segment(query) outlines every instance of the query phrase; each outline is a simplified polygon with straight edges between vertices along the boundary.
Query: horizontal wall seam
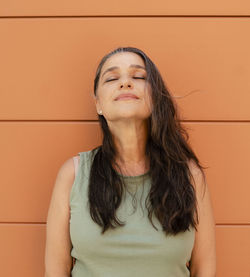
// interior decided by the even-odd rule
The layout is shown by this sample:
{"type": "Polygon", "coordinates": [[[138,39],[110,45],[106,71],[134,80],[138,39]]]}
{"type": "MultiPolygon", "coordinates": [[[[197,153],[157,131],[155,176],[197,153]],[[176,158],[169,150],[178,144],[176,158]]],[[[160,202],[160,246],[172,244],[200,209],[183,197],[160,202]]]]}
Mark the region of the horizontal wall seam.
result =
{"type": "MultiPolygon", "coordinates": [[[[242,227],[240,226],[244,227],[247,226],[245,227],[250,227],[250,222],[248,223],[216,223],[215,226],[218,227],[232,227],[236,226],[237,227],[242,227]]],[[[27,225],[25,224],[30,225],[28,224],[33,225],[46,225],[46,222],[0,222],[0,225],[7,225],[18,224],[22,225],[20,224],[27,225]]]]}
{"type": "Polygon", "coordinates": [[[0,222],[0,225],[10,225],[15,224],[20,225],[24,224],[22,225],[46,225],[46,222],[0,222]]]}
{"type": "MultiPolygon", "coordinates": [[[[23,122],[30,123],[38,122],[45,123],[43,122],[49,123],[47,122],[56,123],[97,123],[100,121],[96,120],[0,120],[0,123],[18,123],[16,122],[25,123],[23,122]]],[[[187,123],[250,123],[250,120],[180,120],[180,122],[187,123]]]]}
{"type": "Polygon", "coordinates": [[[215,225],[219,227],[223,227],[226,226],[224,227],[229,226],[250,226],[250,222],[246,223],[216,223],[215,225]]]}
{"type": "Polygon", "coordinates": [[[61,19],[68,18],[250,18],[250,14],[246,15],[43,15],[21,16],[0,16],[0,19],[32,19],[36,18],[39,19],[46,19],[53,18],[58,19],[63,18],[61,19]]]}

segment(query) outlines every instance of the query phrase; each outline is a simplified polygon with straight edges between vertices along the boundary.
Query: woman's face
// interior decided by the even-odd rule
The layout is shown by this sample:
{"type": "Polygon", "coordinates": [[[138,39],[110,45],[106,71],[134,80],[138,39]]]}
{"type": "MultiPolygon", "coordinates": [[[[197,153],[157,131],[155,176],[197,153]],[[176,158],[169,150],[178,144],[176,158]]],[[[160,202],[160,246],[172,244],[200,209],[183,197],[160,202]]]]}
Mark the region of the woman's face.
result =
{"type": "Polygon", "coordinates": [[[107,121],[113,121],[127,119],[145,119],[149,117],[152,111],[151,98],[151,85],[145,80],[147,72],[146,71],[143,59],[137,54],[129,52],[121,52],[113,55],[105,62],[101,70],[100,77],[97,89],[95,101],[98,114],[101,109],[103,115],[107,121]]]}

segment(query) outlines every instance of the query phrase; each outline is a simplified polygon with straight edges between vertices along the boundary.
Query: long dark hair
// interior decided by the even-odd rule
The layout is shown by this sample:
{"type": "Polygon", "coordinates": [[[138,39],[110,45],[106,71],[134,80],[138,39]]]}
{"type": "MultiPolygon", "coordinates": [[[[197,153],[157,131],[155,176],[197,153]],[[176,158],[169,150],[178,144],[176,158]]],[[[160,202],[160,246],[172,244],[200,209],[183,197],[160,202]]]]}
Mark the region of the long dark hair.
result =
{"type": "MultiPolygon", "coordinates": [[[[151,180],[151,187],[146,199],[146,205],[148,212],[148,217],[154,228],[158,230],[152,222],[152,215],[154,214],[160,222],[165,233],[174,234],[188,230],[190,226],[194,227],[197,231],[197,225],[199,221],[197,210],[197,202],[195,190],[192,180],[194,181],[189,165],[190,160],[201,170],[204,180],[205,178],[203,167],[188,143],[188,133],[181,125],[174,100],[167,89],[161,76],[156,66],[146,54],[138,48],[130,47],[119,47],[103,57],[98,66],[94,82],[94,93],[97,94],[98,84],[101,70],[106,60],[116,53],[125,52],[133,52],[140,56],[144,61],[147,74],[146,80],[151,85],[152,91],[152,112],[148,120],[148,137],[146,145],[146,154],[150,163],[150,168],[149,172],[151,180]]],[[[116,153],[113,138],[104,115],[98,115],[103,135],[102,145],[97,147],[93,159],[90,173],[88,194],[90,215],[95,222],[102,227],[102,233],[111,228],[115,228],[119,226],[124,226],[124,222],[120,221],[115,212],[121,203],[124,190],[124,184],[121,177],[114,168],[116,153]]]]}

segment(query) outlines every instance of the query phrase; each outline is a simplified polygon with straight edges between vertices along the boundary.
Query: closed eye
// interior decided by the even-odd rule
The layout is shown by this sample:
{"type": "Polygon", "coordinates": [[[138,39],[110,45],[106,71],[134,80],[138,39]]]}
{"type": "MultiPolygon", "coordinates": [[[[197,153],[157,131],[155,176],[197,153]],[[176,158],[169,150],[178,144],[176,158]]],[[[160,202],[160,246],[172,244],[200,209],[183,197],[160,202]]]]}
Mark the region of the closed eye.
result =
{"type": "Polygon", "coordinates": [[[132,77],[135,79],[146,79],[143,77],[132,77]]]}
{"type": "Polygon", "coordinates": [[[118,80],[116,79],[109,79],[107,80],[105,81],[107,82],[111,82],[109,81],[118,80]]]}
{"type": "MultiPolygon", "coordinates": [[[[118,78],[112,78],[114,79],[110,79],[106,80],[106,82],[110,82],[116,80],[118,80],[118,78]]],[[[145,77],[133,77],[133,79],[144,79],[145,81],[145,77]]]]}

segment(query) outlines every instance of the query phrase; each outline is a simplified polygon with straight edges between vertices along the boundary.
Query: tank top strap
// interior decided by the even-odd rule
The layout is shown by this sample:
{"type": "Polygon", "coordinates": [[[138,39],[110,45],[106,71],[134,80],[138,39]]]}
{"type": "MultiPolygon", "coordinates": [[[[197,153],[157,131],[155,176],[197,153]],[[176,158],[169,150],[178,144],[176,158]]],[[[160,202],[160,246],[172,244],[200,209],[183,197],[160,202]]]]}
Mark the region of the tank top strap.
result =
{"type": "MultiPolygon", "coordinates": [[[[79,163],[77,156],[74,156],[73,159],[74,162],[75,176],[76,177],[78,169],[79,163]]],[[[79,152],[78,155],[80,155],[79,152]]]]}

